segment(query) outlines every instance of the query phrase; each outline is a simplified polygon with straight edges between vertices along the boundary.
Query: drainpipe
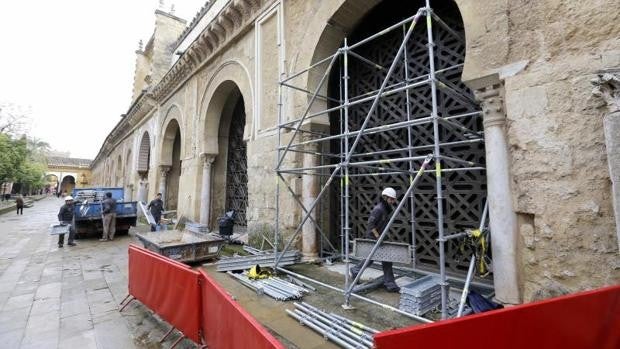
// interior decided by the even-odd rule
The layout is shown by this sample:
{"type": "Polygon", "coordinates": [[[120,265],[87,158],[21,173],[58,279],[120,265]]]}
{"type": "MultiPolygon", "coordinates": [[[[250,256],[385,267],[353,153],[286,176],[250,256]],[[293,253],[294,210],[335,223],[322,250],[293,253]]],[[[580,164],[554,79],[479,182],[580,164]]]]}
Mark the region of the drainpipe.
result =
{"type": "Polygon", "coordinates": [[[603,125],[605,137],[606,152],[610,177],[612,184],[612,196],[615,219],[618,247],[620,251],[620,68],[600,71],[597,78],[593,79],[592,83],[595,87],[593,94],[603,100],[602,106],[606,107],[607,111],[603,119],[603,125]]]}
{"type": "Polygon", "coordinates": [[[513,207],[510,171],[510,160],[506,134],[506,115],[504,107],[504,85],[498,74],[492,74],[487,76],[466,82],[468,86],[473,89],[477,100],[481,103],[483,114],[483,122],[485,141],[487,185],[493,261],[493,271],[496,299],[505,304],[521,304],[521,298],[516,255],[518,230],[516,213],[513,207]]]}

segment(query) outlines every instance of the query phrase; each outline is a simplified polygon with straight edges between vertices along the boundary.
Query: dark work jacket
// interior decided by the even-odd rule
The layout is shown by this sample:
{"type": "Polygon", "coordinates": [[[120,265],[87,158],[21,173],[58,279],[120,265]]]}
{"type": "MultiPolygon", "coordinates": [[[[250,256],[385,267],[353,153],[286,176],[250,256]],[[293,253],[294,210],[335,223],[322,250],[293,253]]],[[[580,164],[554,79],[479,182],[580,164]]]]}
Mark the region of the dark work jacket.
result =
{"type": "Polygon", "coordinates": [[[163,209],[163,201],[160,199],[154,199],[148,204],[147,208],[149,208],[151,213],[154,217],[154,218],[159,217],[162,215],[163,209]]]}
{"type": "Polygon", "coordinates": [[[373,208],[369,217],[367,225],[366,238],[373,239],[377,239],[372,232],[373,229],[377,229],[378,233],[381,234],[385,228],[389,220],[392,209],[388,203],[384,199],[380,199],[380,202],[373,208]]]}
{"type": "Polygon", "coordinates": [[[74,206],[73,204],[70,205],[66,204],[61,207],[59,212],[58,215],[58,220],[62,222],[70,222],[73,220],[74,212],[73,210],[74,206]]]}
{"type": "Polygon", "coordinates": [[[103,214],[115,213],[116,211],[116,200],[112,198],[107,198],[105,199],[104,199],[102,204],[103,208],[103,214]]]}
{"type": "Polygon", "coordinates": [[[17,198],[16,199],[16,206],[19,207],[24,207],[24,199],[20,197],[19,197],[17,198]]]}

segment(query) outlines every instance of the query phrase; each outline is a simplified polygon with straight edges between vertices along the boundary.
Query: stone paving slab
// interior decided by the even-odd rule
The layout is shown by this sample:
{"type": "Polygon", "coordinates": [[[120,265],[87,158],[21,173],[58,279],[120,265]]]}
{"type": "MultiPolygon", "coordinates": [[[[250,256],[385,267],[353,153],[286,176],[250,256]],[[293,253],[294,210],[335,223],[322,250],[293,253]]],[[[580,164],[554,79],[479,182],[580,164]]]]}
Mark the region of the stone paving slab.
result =
{"type": "MultiPolygon", "coordinates": [[[[178,338],[178,334],[171,335],[164,343],[157,342],[170,327],[140,303],[135,301],[122,313],[118,312],[118,304],[127,296],[127,246],[136,240],[129,236],[118,236],[113,242],[99,242],[96,238],[76,240],[78,246],[70,247],[65,243],[64,248],[57,248],[57,237],[46,234],[49,224],[55,222],[62,200],[51,197],[37,202],[35,206],[17,217],[9,213],[0,215],[0,230],[3,234],[3,242],[0,246],[0,348],[90,348],[97,349],[168,348],[178,338]]],[[[195,347],[189,340],[183,340],[177,348],[191,348],[195,347]]]]}

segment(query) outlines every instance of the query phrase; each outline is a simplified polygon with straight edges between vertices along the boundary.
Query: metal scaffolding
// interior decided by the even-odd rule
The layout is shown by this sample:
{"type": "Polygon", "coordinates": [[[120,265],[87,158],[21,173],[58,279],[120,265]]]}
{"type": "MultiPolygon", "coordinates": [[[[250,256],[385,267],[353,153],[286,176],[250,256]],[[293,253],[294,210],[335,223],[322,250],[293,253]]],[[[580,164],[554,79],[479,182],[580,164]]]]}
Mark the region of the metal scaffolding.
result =
{"type": "MultiPolygon", "coordinates": [[[[275,269],[292,275],[292,272],[278,265],[307,222],[313,224],[334,253],[340,253],[348,272],[350,264],[351,215],[349,205],[351,198],[350,183],[358,178],[373,176],[381,178],[398,174],[407,176],[409,184],[405,193],[356,277],[352,281],[346,271],[343,288],[317,283],[342,292],[344,296],[344,306],[350,306],[350,297],[368,301],[424,322],[430,321],[356,294],[353,291],[363,272],[372,262],[372,256],[385,238],[400,211],[408,204],[410,217],[410,241],[416,251],[415,190],[423,176],[434,176],[437,237],[436,241],[439,255],[439,273],[441,280],[441,304],[442,318],[446,318],[448,304],[445,245],[453,236],[444,231],[444,202],[443,175],[461,171],[484,171],[484,165],[443,150],[463,145],[484,143],[483,134],[469,126],[482,116],[479,111],[454,113],[438,112],[438,90],[458,100],[470,99],[441,79],[441,75],[462,68],[462,63],[436,70],[435,59],[434,23],[459,40],[464,39],[435,14],[426,0],[426,6],[420,8],[416,14],[353,44],[347,42],[333,54],[281,80],[279,87],[278,143],[275,171],[277,176],[276,199],[276,244],[280,233],[280,187],[283,183],[304,214],[282,249],[276,245],[275,269]],[[321,216],[317,208],[333,185],[339,182],[341,190],[340,211],[341,251],[337,251],[319,223],[321,216]],[[402,31],[402,40],[389,66],[384,66],[359,53],[358,49],[395,31],[402,31]],[[353,59],[385,73],[380,88],[353,95],[349,85],[350,75],[350,63],[353,59]],[[426,55],[428,59],[427,73],[415,75],[410,71],[406,52],[416,25],[426,19],[426,55]],[[406,94],[406,118],[400,121],[374,124],[369,121],[378,119],[380,103],[395,95],[406,94]],[[300,176],[316,176],[320,182],[320,190],[310,205],[305,205],[298,197],[289,179],[300,176]],[[395,130],[406,134],[406,146],[363,152],[359,151],[360,142],[369,142],[395,130]],[[418,90],[430,87],[431,111],[426,116],[412,115],[410,95],[418,90]],[[291,92],[306,94],[308,102],[301,115],[291,118],[285,113],[289,109],[284,101],[291,92]],[[327,118],[339,126],[339,132],[321,132],[308,127],[312,118],[327,118]],[[304,76],[310,81],[310,73],[323,72],[313,91],[295,85],[294,80],[304,76]],[[330,74],[335,72],[334,67],[338,65],[338,98],[330,97],[326,92],[330,74]],[[357,106],[364,106],[365,116],[357,129],[351,129],[350,111],[357,106]],[[320,157],[320,165],[302,166],[295,155],[320,157]],[[425,143],[414,139],[419,127],[427,127],[432,139],[425,143]],[[461,135],[460,139],[443,139],[440,130],[448,129],[461,135]],[[341,151],[335,153],[325,148],[336,143],[341,151]],[[428,168],[433,163],[434,169],[428,168]]],[[[416,267],[414,257],[412,268],[416,267]]]]}

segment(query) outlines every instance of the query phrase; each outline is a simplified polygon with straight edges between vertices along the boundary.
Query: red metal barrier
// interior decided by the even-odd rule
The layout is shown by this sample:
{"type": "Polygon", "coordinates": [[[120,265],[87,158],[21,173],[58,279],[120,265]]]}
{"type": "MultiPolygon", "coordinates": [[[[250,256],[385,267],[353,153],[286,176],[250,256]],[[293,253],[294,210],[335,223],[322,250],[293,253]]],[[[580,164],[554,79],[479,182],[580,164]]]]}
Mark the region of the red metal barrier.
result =
{"type": "Polygon", "coordinates": [[[200,270],[202,299],[202,325],[205,342],[208,348],[223,349],[251,349],[285,348],[282,344],[278,341],[246,311],[239,305],[214,281],[204,271],[200,270]]]}
{"type": "Polygon", "coordinates": [[[508,308],[436,323],[383,332],[375,336],[376,348],[450,348],[471,349],[492,348],[515,349],[532,348],[593,349],[620,349],[620,285],[508,308]]]}
{"type": "Polygon", "coordinates": [[[150,251],[134,245],[130,245],[128,266],[129,270],[128,282],[129,294],[137,299],[156,313],[162,318],[195,342],[200,343],[200,303],[199,273],[179,263],[155,254],[150,251]]]}

